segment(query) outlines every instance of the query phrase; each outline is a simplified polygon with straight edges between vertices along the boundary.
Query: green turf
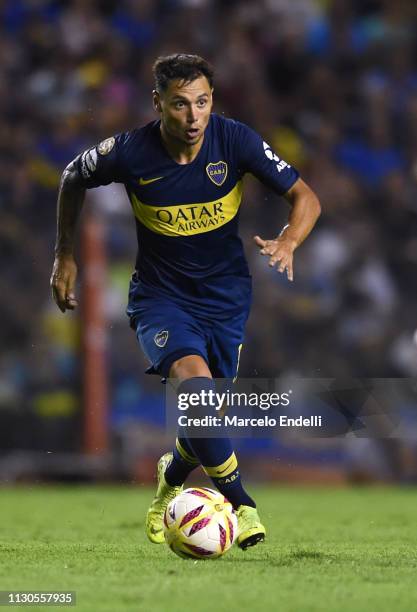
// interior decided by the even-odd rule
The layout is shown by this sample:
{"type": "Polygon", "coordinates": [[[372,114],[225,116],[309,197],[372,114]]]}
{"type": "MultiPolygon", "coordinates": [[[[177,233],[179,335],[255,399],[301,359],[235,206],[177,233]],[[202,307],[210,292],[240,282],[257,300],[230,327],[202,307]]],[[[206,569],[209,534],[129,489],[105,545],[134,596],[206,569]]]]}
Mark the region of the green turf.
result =
{"type": "MultiPolygon", "coordinates": [[[[252,489],[268,531],[267,543],[243,552],[235,548],[221,559],[213,561],[191,561],[179,559],[165,547],[148,544],[143,533],[145,511],[151,497],[151,490],[142,488],[0,488],[0,590],[77,590],[77,601],[76,612],[112,611],[179,612],[289,611],[368,612],[409,612],[417,609],[417,494],[412,489],[290,489],[278,487],[252,489]]],[[[59,608],[32,606],[30,610],[55,610],[59,608]]]]}

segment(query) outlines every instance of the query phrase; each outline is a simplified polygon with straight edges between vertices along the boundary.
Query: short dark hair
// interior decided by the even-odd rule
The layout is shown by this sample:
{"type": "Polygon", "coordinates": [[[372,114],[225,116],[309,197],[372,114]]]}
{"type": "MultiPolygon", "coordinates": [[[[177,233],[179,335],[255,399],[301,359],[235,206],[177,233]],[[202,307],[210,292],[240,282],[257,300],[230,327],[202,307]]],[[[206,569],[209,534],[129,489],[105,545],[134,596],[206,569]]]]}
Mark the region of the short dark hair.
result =
{"type": "Polygon", "coordinates": [[[155,89],[159,92],[167,90],[169,81],[178,79],[183,80],[186,84],[202,76],[206,77],[211,87],[213,87],[213,68],[207,61],[198,55],[186,54],[175,54],[171,55],[158,57],[153,66],[153,72],[155,80],[155,89]]]}

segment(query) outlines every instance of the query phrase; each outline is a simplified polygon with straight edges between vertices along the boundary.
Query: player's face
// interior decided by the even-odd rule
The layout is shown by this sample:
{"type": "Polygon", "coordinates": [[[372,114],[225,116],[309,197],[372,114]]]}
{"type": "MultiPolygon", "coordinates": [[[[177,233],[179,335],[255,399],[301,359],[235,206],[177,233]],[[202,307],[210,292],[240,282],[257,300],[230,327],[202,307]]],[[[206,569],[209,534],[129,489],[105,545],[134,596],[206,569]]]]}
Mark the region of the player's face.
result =
{"type": "Polygon", "coordinates": [[[164,131],[168,136],[188,146],[197,145],[201,140],[208,124],[212,107],[212,90],[205,76],[201,76],[193,81],[185,83],[181,80],[170,81],[166,90],[160,94],[154,93],[155,108],[161,113],[161,120],[164,131]]]}

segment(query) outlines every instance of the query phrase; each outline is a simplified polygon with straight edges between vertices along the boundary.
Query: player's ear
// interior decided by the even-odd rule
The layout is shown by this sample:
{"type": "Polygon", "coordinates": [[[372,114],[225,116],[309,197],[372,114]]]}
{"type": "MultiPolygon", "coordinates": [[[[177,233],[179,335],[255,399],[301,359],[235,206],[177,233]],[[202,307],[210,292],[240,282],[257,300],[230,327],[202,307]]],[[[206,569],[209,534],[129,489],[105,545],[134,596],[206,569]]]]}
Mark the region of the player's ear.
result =
{"type": "Polygon", "coordinates": [[[155,110],[160,113],[162,111],[160,99],[160,95],[158,91],[157,90],[153,90],[152,94],[153,96],[153,105],[155,110]]]}

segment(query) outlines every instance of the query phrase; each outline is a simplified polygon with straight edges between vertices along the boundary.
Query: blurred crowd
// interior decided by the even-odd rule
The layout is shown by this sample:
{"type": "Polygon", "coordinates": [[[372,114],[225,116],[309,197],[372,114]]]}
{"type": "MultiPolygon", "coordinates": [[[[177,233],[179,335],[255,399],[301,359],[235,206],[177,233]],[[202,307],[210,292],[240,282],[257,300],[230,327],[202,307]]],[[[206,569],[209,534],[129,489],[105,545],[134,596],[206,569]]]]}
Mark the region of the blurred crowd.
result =
{"type": "MultiPolygon", "coordinates": [[[[252,242],[254,233],[269,239],[278,233],[288,214],[288,204],[248,177],[241,217],[241,230],[254,280],[254,302],[241,363],[242,376],[276,376],[287,372],[307,377],[409,377],[417,375],[417,87],[416,4],[405,0],[13,0],[0,0],[0,238],[1,260],[0,291],[0,409],[13,407],[42,416],[60,417],[78,414],[81,373],[79,316],[60,314],[50,299],[49,278],[53,257],[56,194],[62,169],[77,153],[113,134],[153,120],[151,64],[158,55],[181,51],[202,54],[215,66],[215,111],[245,122],[255,128],[314,188],[322,202],[323,216],[310,238],[295,254],[295,283],[270,270],[252,242]]],[[[111,371],[113,420],[116,427],[154,385],[142,373],[146,365],[124,315],[128,281],[136,255],[133,217],[123,190],[117,186],[90,191],[87,205],[104,219],[107,229],[108,277],[106,307],[111,336],[108,349],[111,371]]],[[[6,434],[0,444],[11,444],[6,434]]],[[[55,444],[67,444],[65,436],[55,444]]]]}

